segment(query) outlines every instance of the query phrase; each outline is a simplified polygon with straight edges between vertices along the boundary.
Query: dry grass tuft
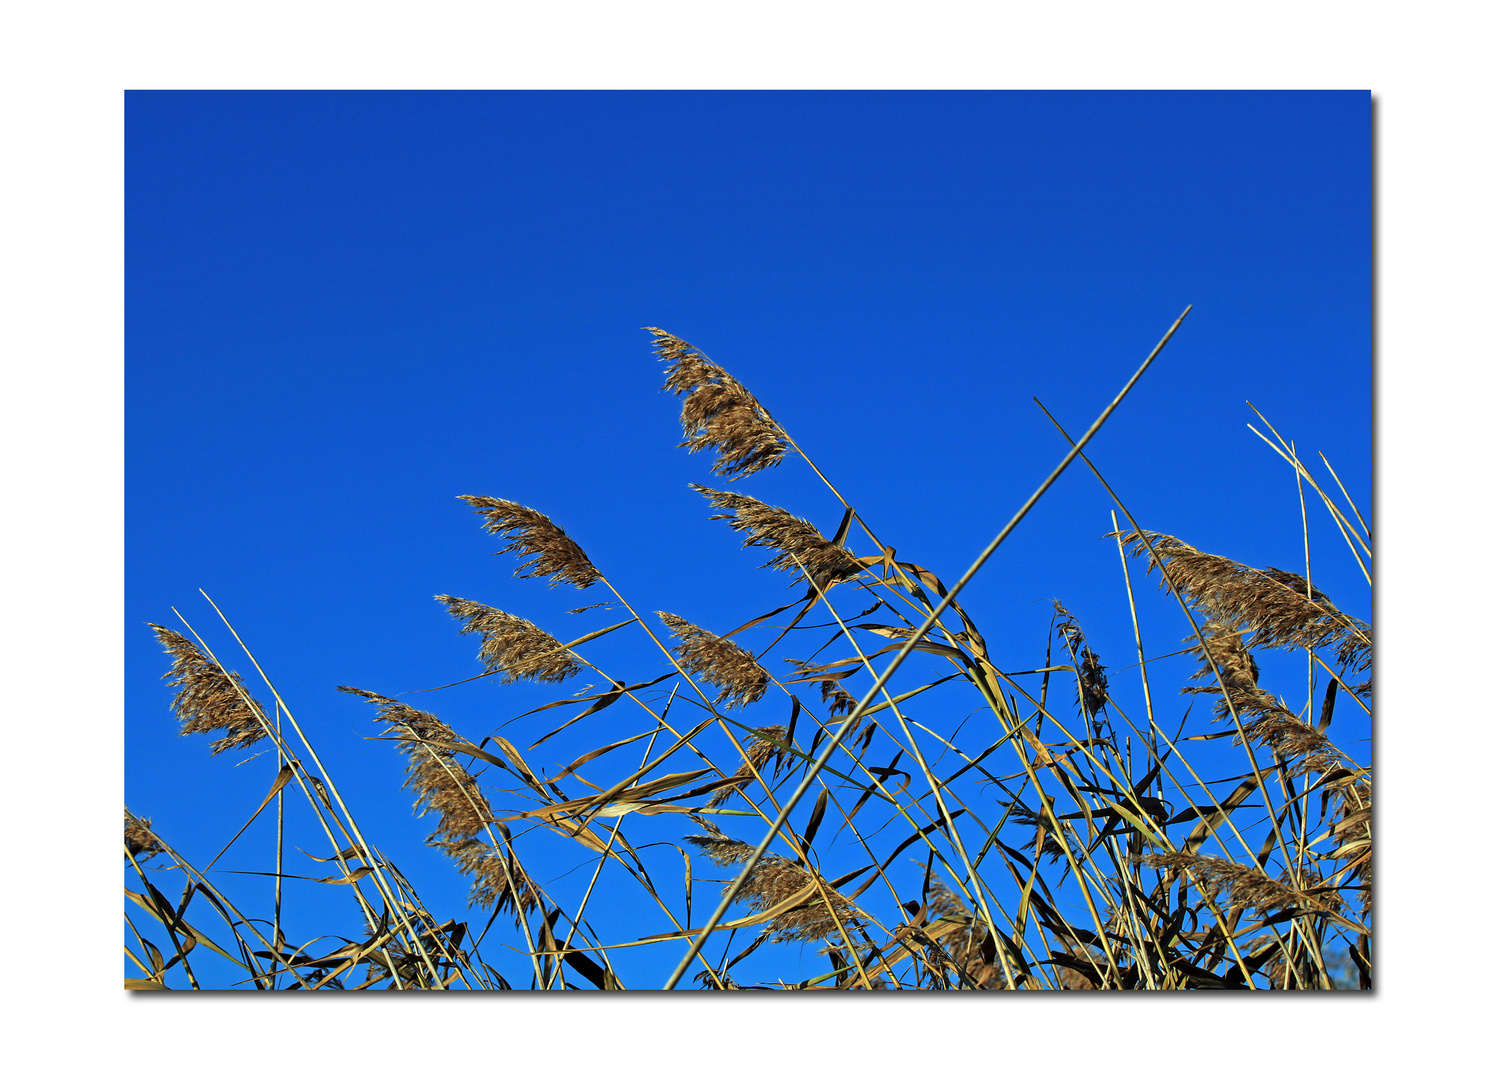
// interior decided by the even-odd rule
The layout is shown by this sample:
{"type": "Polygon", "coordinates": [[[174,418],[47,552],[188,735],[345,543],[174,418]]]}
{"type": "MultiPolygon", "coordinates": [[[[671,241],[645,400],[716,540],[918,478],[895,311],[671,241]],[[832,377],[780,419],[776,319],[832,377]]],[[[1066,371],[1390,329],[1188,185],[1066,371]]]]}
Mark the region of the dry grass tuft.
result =
{"type": "Polygon", "coordinates": [[[493,818],[492,812],[475,779],[459,762],[451,746],[469,745],[467,741],[435,716],[412,708],[396,700],[352,687],[344,686],[339,690],[360,696],[380,706],[377,720],[389,725],[382,735],[396,737],[408,760],[405,787],[416,795],[416,817],[434,811],[441,815],[440,823],[427,842],[434,843],[472,838],[493,818]]]}
{"type": "MultiPolygon", "coordinates": [[[[1305,910],[1338,913],[1342,906],[1337,890],[1326,889],[1313,894],[1296,889],[1280,880],[1273,879],[1258,869],[1226,859],[1183,853],[1155,853],[1142,856],[1142,864],[1152,868],[1187,873],[1201,892],[1230,911],[1256,910],[1263,913],[1287,910],[1305,910]]],[[[1306,868],[1300,872],[1306,882],[1314,881],[1313,870],[1306,868]]]]}
{"type": "Polygon", "coordinates": [[[508,683],[521,679],[532,679],[542,682],[561,682],[578,674],[582,668],[564,644],[527,620],[477,602],[446,595],[439,595],[434,598],[444,604],[454,617],[464,621],[462,633],[478,633],[483,641],[478,657],[485,665],[485,674],[502,674],[501,682],[508,683]]]}
{"type": "Polygon", "coordinates": [[[733,794],[741,791],[751,781],[756,773],[760,776],[772,766],[773,773],[776,777],[789,753],[783,744],[788,735],[788,729],[780,724],[757,729],[758,735],[750,743],[746,750],[746,761],[731,777],[735,783],[716,792],[707,805],[713,807],[720,806],[733,794]]]}
{"type": "Polygon", "coordinates": [[[124,843],[130,855],[139,858],[145,857],[164,852],[164,848],[150,830],[151,819],[136,817],[125,807],[124,814],[124,843]]]}
{"type": "Polygon", "coordinates": [[[1148,540],[1154,549],[1147,570],[1167,565],[1170,579],[1187,602],[1201,609],[1225,628],[1251,634],[1253,648],[1296,647],[1312,651],[1336,644],[1340,662],[1357,671],[1370,665],[1370,629],[1365,623],[1338,610],[1320,590],[1310,589],[1302,576],[1273,568],[1258,570],[1222,556],[1202,552],[1176,538],[1161,533],[1129,531],[1120,534],[1123,543],[1133,545],[1133,556],[1148,554],[1148,540]]]}
{"type": "Polygon", "coordinates": [[[804,580],[798,565],[803,565],[823,589],[857,575],[863,568],[846,549],[828,540],[810,523],[780,508],[771,506],[749,496],[716,490],[692,483],[691,488],[707,497],[714,508],[725,509],[730,513],[713,515],[712,520],[726,520],[734,530],[746,533],[745,547],[767,547],[780,553],[764,566],[771,569],[797,571],[797,580],[804,580]]]}
{"type": "Polygon", "coordinates": [[[1105,705],[1108,699],[1108,681],[1098,656],[1090,648],[1078,623],[1072,614],[1057,601],[1053,601],[1056,613],[1062,620],[1056,627],[1075,661],[1077,676],[1077,705],[1083,709],[1086,716],[1094,718],[1105,705]]]}
{"type": "Polygon", "coordinates": [[[658,328],[647,328],[655,337],[655,346],[661,360],[670,363],[664,388],[685,397],[680,418],[685,439],[680,445],[693,453],[707,448],[719,451],[712,473],[734,479],[780,464],[787,446],[783,433],[757,399],[730,374],[695,350],[690,344],[658,328]]]}
{"type": "Polygon", "coordinates": [[[544,514],[512,501],[483,496],[462,495],[461,499],[469,503],[484,518],[486,531],[511,540],[498,554],[516,552],[521,559],[529,558],[515,572],[515,576],[549,578],[551,586],[561,581],[585,590],[602,578],[581,548],[544,514]]]}
{"type": "Polygon", "coordinates": [[[462,873],[474,880],[471,901],[474,905],[514,913],[517,922],[525,914],[542,907],[542,898],[537,888],[512,853],[502,854],[489,844],[475,838],[440,842],[436,844],[452,859],[462,873]]]}
{"type": "MultiPolygon", "coordinates": [[[[837,921],[847,928],[858,911],[844,896],[832,889],[806,868],[780,856],[765,855],[753,869],[738,896],[755,912],[763,912],[810,888],[807,899],[770,920],[768,926],[775,943],[821,940],[840,936],[837,921]],[[819,884],[832,904],[827,905],[819,890],[811,889],[819,884]]],[[[755,847],[714,831],[711,835],[692,835],[684,838],[699,848],[717,865],[727,867],[745,862],[751,855],[755,847]]]]}
{"type": "Polygon", "coordinates": [[[169,686],[180,687],[172,706],[181,721],[181,735],[225,731],[225,735],[211,744],[211,752],[215,755],[230,749],[248,747],[266,736],[262,707],[247,693],[238,672],[228,672],[202,654],[195,644],[182,635],[156,624],[149,624],[174,662],[165,677],[169,686]]]}
{"type": "Polygon", "coordinates": [[[737,709],[756,702],[764,695],[770,681],[769,673],[759,664],[751,653],[725,638],[719,637],[671,613],[661,611],[656,613],[682,644],[676,651],[682,670],[720,689],[715,704],[737,709]]]}

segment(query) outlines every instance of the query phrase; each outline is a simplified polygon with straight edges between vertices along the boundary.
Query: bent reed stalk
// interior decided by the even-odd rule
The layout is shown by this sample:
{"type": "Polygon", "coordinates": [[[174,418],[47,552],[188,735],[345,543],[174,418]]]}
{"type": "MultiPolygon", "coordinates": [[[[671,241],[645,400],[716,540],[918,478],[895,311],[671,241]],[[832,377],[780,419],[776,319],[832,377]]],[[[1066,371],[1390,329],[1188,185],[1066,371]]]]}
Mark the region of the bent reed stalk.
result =
{"type": "MultiPolygon", "coordinates": [[[[543,512],[501,497],[462,495],[523,578],[586,589],[601,582],[615,599],[570,614],[622,605],[631,617],[574,638],[476,599],[438,594],[461,634],[478,637],[477,674],[436,671],[434,694],[460,682],[568,684],[589,672],[597,682],[483,734],[382,693],[341,686],[374,708],[379,735],[403,755],[415,816],[436,816],[427,840],[469,884],[471,913],[434,913],[386,853],[370,844],[285,703],[245,650],[298,745],[283,737],[245,681],[198,639],[151,624],[172,662],[166,674],[181,735],[211,734],[210,757],[272,743],[279,770],[222,850],[190,863],[150,819],[125,810],[130,988],[204,988],[215,965],[253,989],[608,989],[686,984],[704,989],[896,990],[1369,989],[1372,985],[1372,773],[1347,751],[1370,706],[1371,626],[1329,601],[1320,553],[1309,579],[1308,504],[1304,504],[1303,572],[1248,565],[1138,524],[1083,450],[1180,329],[1186,309],[1080,439],[1065,436],[1060,461],[953,584],[888,548],[757,398],[721,365],[667,330],[648,328],[679,411],[685,450],[714,454],[711,473],[735,482],[801,459],[846,511],[833,529],[742,492],[691,484],[744,546],[772,553],[764,568],[790,574],[797,598],[725,634],[661,610],[668,646],[569,533],[543,512]],[[1105,541],[1122,555],[1118,621],[1136,658],[1104,657],[1073,606],[1056,599],[1044,641],[989,640],[957,597],[1075,459],[1089,467],[1115,509],[1105,541]],[[280,934],[297,913],[247,918],[217,862],[230,849],[253,862],[249,827],[270,802],[299,790],[319,836],[299,847],[334,866],[291,875],[349,895],[362,922],[298,945],[280,934]],[[1184,645],[1143,641],[1129,559],[1159,581],[1184,645]],[[667,671],[605,675],[595,641],[640,631],[667,671]],[[1271,654],[1308,657],[1309,701],[1276,694],[1271,654]],[[855,521],[874,547],[854,552],[847,531],[855,521]],[[182,900],[167,900],[166,876],[186,881],[182,900]],[[1178,706],[1157,691],[1177,671],[1178,706]],[[799,660],[779,656],[779,642],[793,633],[799,660]],[[915,651],[941,670],[913,675],[915,651]],[[535,750],[561,755],[544,768],[535,750]]],[[[1318,493],[1361,569],[1370,564],[1370,532],[1338,476],[1321,486],[1295,449],[1268,425],[1298,487],[1318,493]]],[[[292,868],[299,857],[277,829],[272,864],[292,868]]]]}

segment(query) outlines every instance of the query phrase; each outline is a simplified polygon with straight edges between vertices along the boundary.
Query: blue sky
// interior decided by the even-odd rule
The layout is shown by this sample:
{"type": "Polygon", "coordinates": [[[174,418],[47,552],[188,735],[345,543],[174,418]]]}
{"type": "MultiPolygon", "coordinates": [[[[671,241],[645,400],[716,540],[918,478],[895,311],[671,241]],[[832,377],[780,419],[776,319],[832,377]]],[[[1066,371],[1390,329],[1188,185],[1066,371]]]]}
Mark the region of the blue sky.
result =
{"type": "MultiPolygon", "coordinates": [[[[209,757],[203,740],[177,738],[150,621],[172,623],[174,605],[217,646],[226,639],[197,590],[220,603],[304,723],[364,825],[419,884],[432,907],[459,915],[466,887],[422,841],[432,824],[411,819],[398,758],[340,683],[396,695],[475,674],[474,647],[431,596],[451,592],[522,615],[567,639],[621,617],[565,611],[603,598],[519,580],[457,495],[492,494],[539,508],[565,527],[640,610],[665,609],[722,632],[791,598],[685,485],[712,479],[709,459],[679,451],[677,413],[641,326],[661,326],[695,343],[749,386],[899,554],[955,579],[1066,450],[1031,395],[1076,433],[1085,428],[1187,303],[1192,316],[1093,446],[1092,457],[1143,525],[1252,564],[1304,568],[1292,472],[1249,429],[1248,398],[1308,455],[1323,451],[1365,513],[1371,492],[1370,100],[1366,92],[890,93],[233,93],[134,92],[126,96],[126,798],[186,851],[211,857],[263,795],[274,765],[209,757]]],[[[965,601],[1012,670],[1038,665],[1054,596],[1074,611],[1108,665],[1123,668],[1132,646],[1104,491],[1078,466],[1058,484],[970,587],[965,601]]],[[[560,692],[483,682],[410,699],[474,738],[560,692]]],[[[1315,582],[1349,612],[1370,616],[1366,586],[1321,509],[1309,507],[1315,582]]],[[[839,508],[803,465],[793,461],[735,486],[833,530],[839,508]]],[[[615,634],[601,654],[619,671],[653,678],[660,658],[615,634]]],[[[1170,652],[1184,632],[1161,602],[1143,610],[1145,639],[1170,652]]],[[[602,724],[536,751],[544,767],[610,739],[602,724]]],[[[252,832],[225,867],[263,870],[264,836],[252,832]]],[[[521,747],[545,731],[528,718],[503,729],[521,747]]]]}

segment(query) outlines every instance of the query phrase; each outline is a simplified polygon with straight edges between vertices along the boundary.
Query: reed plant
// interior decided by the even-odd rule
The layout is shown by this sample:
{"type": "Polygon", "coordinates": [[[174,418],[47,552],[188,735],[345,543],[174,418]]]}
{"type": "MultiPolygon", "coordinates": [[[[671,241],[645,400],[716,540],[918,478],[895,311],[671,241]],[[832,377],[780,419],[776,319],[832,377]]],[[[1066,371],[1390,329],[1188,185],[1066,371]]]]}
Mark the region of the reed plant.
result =
{"type": "MultiPolygon", "coordinates": [[[[457,731],[435,715],[374,690],[353,688],[404,763],[417,814],[436,818],[428,840],[472,888],[469,913],[436,913],[362,828],[289,707],[226,618],[220,621],[264,686],[253,692],[192,627],[151,626],[166,652],[181,734],[213,734],[212,754],[266,743],[267,793],[224,850],[266,809],[300,794],[313,835],[298,842],[332,866],[316,883],[345,891],[363,920],[356,934],[287,942],[280,894],[289,841],[276,827],[274,910],[243,914],[221,874],[190,864],[147,819],[125,811],[127,955],[134,989],[202,988],[193,961],[209,951],[240,972],[232,985],[257,989],[640,989],[641,956],[667,957],[665,989],[1234,990],[1372,988],[1372,785],[1370,769],[1337,743],[1334,721],[1349,709],[1370,715],[1371,628],[1297,572],[1248,565],[1140,524],[1083,449],[1179,327],[1183,314],[1089,430],[1074,440],[1056,421],[1059,464],[957,581],[899,555],[844,497],[749,389],[692,345],[651,327],[667,390],[681,398],[682,448],[713,455],[712,473],[732,483],[793,463],[812,470],[844,510],[832,529],[738,491],[693,485],[715,518],[769,556],[764,569],[790,576],[798,598],[734,628],[700,626],[675,612],[640,613],[568,533],[543,512],[497,496],[461,495],[524,576],[584,591],[599,586],[629,618],[568,641],[519,615],[449,594],[435,597],[478,643],[479,679],[559,684],[590,676],[608,689],[560,698],[526,714],[534,740],[524,751],[502,734],[457,731]],[[1087,467],[1113,503],[1110,543],[1118,555],[1117,617],[1136,654],[1104,663],[1078,619],[1057,600],[1048,637],[996,656],[960,593],[1063,471],[1087,467]],[[1198,665],[1178,698],[1163,694],[1139,628],[1139,605],[1169,604],[1180,627],[1179,653],[1198,665]],[[665,677],[626,679],[602,672],[593,642],[638,633],[669,665],[665,677]],[[1309,671],[1310,697],[1300,709],[1265,685],[1260,656],[1297,654],[1309,671]],[[525,755],[565,729],[606,733],[563,768],[546,769],[525,755]],[[562,880],[531,872],[559,850],[583,858],[585,873],[562,880]],[[933,680],[900,669],[915,651],[947,669],[933,680]],[[564,723],[543,734],[545,710],[581,705],[564,723]]],[[[1331,484],[1261,417],[1263,441],[1287,463],[1307,499],[1321,502],[1369,583],[1370,528],[1325,461],[1331,484]]]]}

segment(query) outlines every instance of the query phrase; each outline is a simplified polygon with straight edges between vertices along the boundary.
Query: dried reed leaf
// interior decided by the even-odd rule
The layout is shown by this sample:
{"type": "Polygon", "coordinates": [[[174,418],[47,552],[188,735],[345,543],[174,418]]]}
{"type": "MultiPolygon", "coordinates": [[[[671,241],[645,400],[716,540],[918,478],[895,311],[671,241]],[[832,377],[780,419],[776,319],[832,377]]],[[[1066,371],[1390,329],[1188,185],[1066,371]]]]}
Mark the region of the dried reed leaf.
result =
{"type": "Polygon", "coordinates": [[[582,665],[571,654],[568,647],[529,621],[477,602],[446,595],[439,595],[434,598],[444,604],[454,617],[464,621],[461,633],[476,633],[483,639],[478,658],[485,664],[485,674],[502,674],[501,682],[508,683],[521,679],[532,679],[542,682],[560,682],[579,674],[582,665]]]}
{"type": "Polygon", "coordinates": [[[764,695],[770,680],[769,673],[759,664],[751,653],[725,638],[719,637],[673,614],[661,611],[656,613],[682,644],[675,651],[683,671],[721,689],[714,703],[735,709],[756,702],[764,695]]]}
{"type": "Polygon", "coordinates": [[[238,672],[228,672],[205,656],[191,640],[158,624],[148,623],[174,661],[165,678],[169,686],[180,687],[172,706],[181,721],[181,735],[222,731],[227,733],[211,744],[211,752],[215,755],[230,749],[248,747],[266,736],[262,706],[247,694],[238,672]]]}
{"type": "Polygon", "coordinates": [[[511,541],[497,553],[516,553],[522,560],[528,558],[515,572],[516,577],[549,577],[551,586],[561,581],[585,589],[601,580],[601,576],[581,548],[544,514],[515,502],[491,497],[464,495],[459,497],[470,504],[484,518],[487,531],[511,541]]]}
{"type": "Polygon", "coordinates": [[[803,565],[822,589],[856,576],[864,568],[846,549],[824,538],[812,524],[782,509],[741,494],[716,490],[692,483],[691,488],[707,497],[714,508],[725,509],[729,513],[713,515],[711,519],[727,521],[734,530],[748,534],[743,547],[767,547],[780,553],[764,565],[767,569],[796,571],[796,581],[805,579],[799,568],[803,565]]]}
{"type": "Polygon", "coordinates": [[[690,344],[658,328],[647,327],[656,339],[654,344],[660,359],[669,363],[664,389],[685,397],[680,418],[685,439],[680,445],[692,453],[711,448],[719,454],[711,472],[734,479],[778,465],[788,445],[783,433],[757,399],[730,374],[695,350],[690,344]]]}

